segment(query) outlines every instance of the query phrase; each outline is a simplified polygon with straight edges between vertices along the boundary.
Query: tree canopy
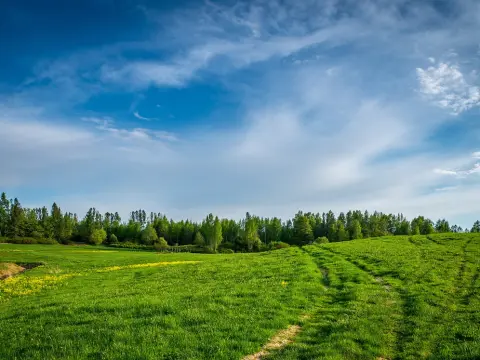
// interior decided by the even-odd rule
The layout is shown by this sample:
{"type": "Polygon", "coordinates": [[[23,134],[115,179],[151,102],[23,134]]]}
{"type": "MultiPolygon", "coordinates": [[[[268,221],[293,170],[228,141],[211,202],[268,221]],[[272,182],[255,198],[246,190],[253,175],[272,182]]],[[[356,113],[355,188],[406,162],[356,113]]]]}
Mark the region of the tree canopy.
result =
{"type": "MultiPolygon", "coordinates": [[[[68,242],[72,241],[96,244],[134,243],[154,246],[194,245],[206,247],[215,252],[222,248],[237,251],[255,251],[269,248],[274,244],[283,243],[293,245],[303,245],[326,239],[330,242],[344,241],[362,238],[389,235],[408,235],[453,232],[465,232],[459,225],[451,225],[443,218],[435,222],[421,215],[409,220],[402,214],[389,214],[356,210],[336,214],[331,211],[322,213],[298,212],[292,219],[264,218],[247,213],[241,220],[225,219],[209,214],[200,222],[185,220],[174,221],[161,213],[149,213],[141,209],[132,211],[126,221],[122,220],[118,212],[107,212],[103,214],[93,207],[89,209],[81,220],[73,213],[63,212],[58,204],[53,203],[51,207],[31,208],[24,208],[18,199],[10,200],[4,192],[0,197],[0,237],[12,238],[25,237],[53,239],[59,242],[68,242]]],[[[470,232],[480,232],[480,221],[475,221],[470,232]]]]}

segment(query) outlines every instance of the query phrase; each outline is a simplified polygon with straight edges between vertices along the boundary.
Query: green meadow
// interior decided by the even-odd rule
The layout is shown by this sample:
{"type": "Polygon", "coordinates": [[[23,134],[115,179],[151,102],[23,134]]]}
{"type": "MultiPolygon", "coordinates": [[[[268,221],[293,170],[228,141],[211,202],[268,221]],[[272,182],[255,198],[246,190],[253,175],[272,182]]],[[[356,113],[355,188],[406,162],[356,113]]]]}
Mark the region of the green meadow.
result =
{"type": "Polygon", "coordinates": [[[86,246],[0,244],[0,263],[35,264],[39,266],[0,281],[0,359],[241,359],[265,349],[251,359],[480,359],[480,234],[437,234],[425,236],[397,236],[282,249],[269,252],[241,254],[219,254],[159,253],[86,246]],[[270,339],[294,325],[299,329],[273,347],[268,346],[270,339]]]}

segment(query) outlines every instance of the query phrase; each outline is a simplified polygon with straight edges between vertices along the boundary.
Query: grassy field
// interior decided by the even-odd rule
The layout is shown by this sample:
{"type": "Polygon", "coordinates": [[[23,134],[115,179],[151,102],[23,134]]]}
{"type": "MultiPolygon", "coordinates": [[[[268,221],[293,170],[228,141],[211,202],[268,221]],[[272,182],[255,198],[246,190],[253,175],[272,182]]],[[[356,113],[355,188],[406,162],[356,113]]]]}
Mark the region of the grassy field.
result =
{"type": "Polygon", "coordinates": [[[269,350],[268,359],[480,359],[480,301],[479,288],[480,236],[471,234],[441,235],[367,239],[348,242],[279,250],[267,253],[219,255],[187,254],[161,254],[78,246],[18,245],[0,244],[0,262],[17,264],[38,263],[42,265],[0,282],[0,359],[239,359],[257,352],[276,334],[296,324],[293,341],[280,349],[269,350]]]}

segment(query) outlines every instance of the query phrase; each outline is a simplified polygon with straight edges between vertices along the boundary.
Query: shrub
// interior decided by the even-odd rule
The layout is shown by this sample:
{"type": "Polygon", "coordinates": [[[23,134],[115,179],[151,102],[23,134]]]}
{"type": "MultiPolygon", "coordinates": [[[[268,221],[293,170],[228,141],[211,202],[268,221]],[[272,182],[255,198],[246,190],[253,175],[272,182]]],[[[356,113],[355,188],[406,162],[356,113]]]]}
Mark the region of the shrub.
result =
{"type": "Polygon", "coordinates": [[[32,237],[36,239],[41,239],[43,237],[41,233],[37,231],[33,231],[31,234],[31,238],[32,237]]]}
{"type": "Polygon", "coordinates": [[[145,245],[150,245],[154,243],[158,240],[159,240],[156,231],[150,223],[142,232],[141,235],[141,239],[142,243],[147,244],[145,245]]]}
{"type": "Polygon", "coordinates": [[[220,252],[220,253],[225,254],[232,254],[235,252],[231,249],[229,249],[223,248],[225,249],[221,249],[220,252]]]}
{"type": "Polygon", "coordinates": [[[106,231],[103,229],[97,229],[93,230],[89,237],[89,242],[94,245],[99,245],[104,242],[107,236],[106,231]]]}
{"type": "Polygon", "coordinates": [[[203,249],[203,253],[210,254],[215,254],[216,252],[216,251],[209,247],[204,247],[203,249]]]}
{"type": "Polygon", "coordinates": [[[283,242],[279,241],[281,242],[273,242],[269,244],[269,245],[271,249],[279,249],[288,248],[291,246],[287,243],[283,242]]]}
{"type": "Polygon", "coordinates": [[[205,245],[205,241],[203,236],[198,230],[195,235],[194,242],[195,245],[199,246],[203,246],[205,245]]]}
{"type": "Polygon", "coordinates": [[[144,245],[135,243],[128,241],[124,242],[120,242],[116,244],[109,244],[110,247],[118,248],[122,248],[140,250],[154,250],[154,247],[151,245],[144,245]]]}
{"type": "Polygon", "coordinates": [[[109,244],[117,244],[119,243],[118,239],[116,235],[112,233],[109,238],[109,244]]]}
{"type": "Polygon", "coordinates": [[[329,241],[327,237],[323,236],[324,237],[318,237],[315,239],[315,243],[318,244],[322,244],[329,243],[329,241]]]}
{"type": "Polygon", "coordinates": [[[157,239],[154,244],[154,247],[156,251],[163,251],[167,249],[168,248],[168,244],[166,240],[162,237],[161,237],[157,239]]]}
{"type": "Polygon", "coordinates": [[[17,237],[15,238],[0,238],[0,242],[16,244],[42,244],[51,245],[58,244],[58,242],[52,239],[41,238],[25,237],[17,237]]]}

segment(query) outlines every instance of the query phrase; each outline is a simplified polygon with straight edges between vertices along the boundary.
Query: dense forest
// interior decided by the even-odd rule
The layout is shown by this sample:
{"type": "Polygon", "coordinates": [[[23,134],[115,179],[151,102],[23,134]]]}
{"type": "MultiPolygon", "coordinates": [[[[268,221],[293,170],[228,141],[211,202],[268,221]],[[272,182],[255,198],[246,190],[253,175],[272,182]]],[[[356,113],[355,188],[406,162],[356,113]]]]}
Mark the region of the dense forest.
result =
{"type": "Polygon", "coordinates": [[[134,244],[164,247],[171,246],[194,245],[215,252],[221,249],[228,249],[236,251],[257,251],[284,244],[295,245],[302,245],[314,242],[338,242],[361,238],[391,235],[408,235],[453,232],[480,232],[480,222],[476,221],[470,231],[455,225],[451,226],[444,218],[435,222],[422,216],[409,220],[401,214],[388,214],[356,210],[336,215],[331,211],[321,214],[299,212],[291,219],[284,221],[278,218],[263,218],[248,214],[242,220],[220,219],[211,213],[200,223],[189,221],[174,221],[159,213],[147,213],[143,210],[132,211],[128,220],[123,222],[118,212],[109,212],[102,214],[94,208],[90,208],[82,220],[77,215],[67,212],[63,213],[59,206],[55,203],[49,208],[23,208],[18,199],[9,200],[4,192],[0,199],[0,237],[7,239],[25,238],[32,239],[47,239],[62,243],[79,242],[110,245],[134,244]]]}

